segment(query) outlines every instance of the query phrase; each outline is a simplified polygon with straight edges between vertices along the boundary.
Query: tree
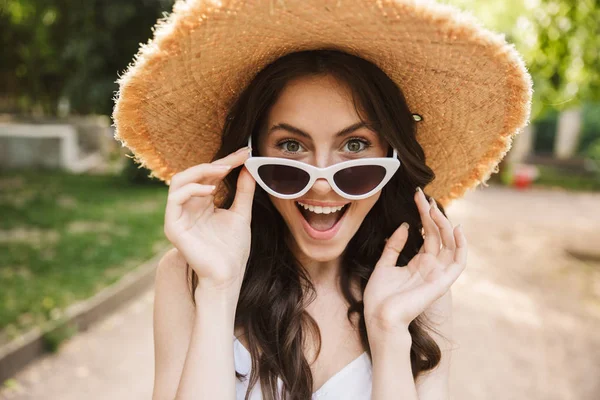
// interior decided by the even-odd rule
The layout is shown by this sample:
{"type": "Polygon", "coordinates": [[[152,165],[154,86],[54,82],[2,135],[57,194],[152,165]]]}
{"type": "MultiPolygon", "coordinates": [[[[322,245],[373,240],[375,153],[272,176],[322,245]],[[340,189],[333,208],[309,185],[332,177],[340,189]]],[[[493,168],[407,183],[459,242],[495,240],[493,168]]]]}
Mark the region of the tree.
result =
{"type": "Polygon", "coordinates": [[[0,0],[0,44],[3,48],[0,65],[0,95],[18,100],[18,109],[26,113],[36,109],[47,115],[56,115],[58,102],[62,98],[67,98],[74,112],[110,114],[113,106],[112,97],[117,88],[116,80],[119,73],[123,71],[136,53],[140,42],[146,42],[152,33],[151,28],[159,17],[173,6],[171,0],[0,0]]]}

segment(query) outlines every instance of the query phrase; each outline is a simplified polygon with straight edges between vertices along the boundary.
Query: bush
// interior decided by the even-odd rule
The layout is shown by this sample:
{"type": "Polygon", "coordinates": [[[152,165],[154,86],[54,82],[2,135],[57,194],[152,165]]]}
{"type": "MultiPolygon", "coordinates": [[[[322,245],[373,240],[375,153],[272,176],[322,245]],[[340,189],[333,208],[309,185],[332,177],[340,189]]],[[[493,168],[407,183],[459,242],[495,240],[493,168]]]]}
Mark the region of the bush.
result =
{"type": "Polygon", "coordinates": [[[587,159],[588,159],[592,169],[594,169],[596,175],[600,180],[600,139],[597,139],[591,143],[587,148],[585,154],[587,159]]]}

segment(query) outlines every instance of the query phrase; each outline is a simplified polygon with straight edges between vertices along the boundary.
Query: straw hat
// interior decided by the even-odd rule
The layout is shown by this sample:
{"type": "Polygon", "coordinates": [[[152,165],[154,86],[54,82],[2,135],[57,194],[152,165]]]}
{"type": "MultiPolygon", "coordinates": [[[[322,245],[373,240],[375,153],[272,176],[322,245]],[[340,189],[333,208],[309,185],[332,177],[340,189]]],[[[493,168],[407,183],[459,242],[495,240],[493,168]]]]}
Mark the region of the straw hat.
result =
{"type": "Polygon", "coordinates": [[[502,35],[485,29],[469,14],[450,6],[427,1],[393,0],[181,0],[176,2],[172,12],[157,22],[152,40],[141,46],[133,62],[118,80],[119,89],[113,114],[116,138],[132,151],[137,162],[151,170],[154,176],[169,183],[172,175],[196,164],[210,162],[218,149],[227,109],[246,86],[261,69],[276,59],[291,52],[323,48],[334,48],[359,56],[376,64],[401,87],[411,111],[423,118],[417,124],[417,139],[425,151],[427,163],[437,178],[423,190],[443,205],[465,194],[467,190],[487,181],[509,149],[513,138],[529,122],[532,81],[518,52],[502,35]]]}

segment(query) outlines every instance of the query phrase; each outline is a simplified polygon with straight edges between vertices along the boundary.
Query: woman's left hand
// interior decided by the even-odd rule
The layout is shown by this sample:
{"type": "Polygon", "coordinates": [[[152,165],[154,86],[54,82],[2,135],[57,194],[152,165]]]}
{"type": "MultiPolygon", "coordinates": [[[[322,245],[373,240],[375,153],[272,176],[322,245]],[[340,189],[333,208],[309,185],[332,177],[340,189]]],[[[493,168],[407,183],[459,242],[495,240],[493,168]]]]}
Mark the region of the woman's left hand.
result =
{"type": "Polygon", "coordinates": [[[454,227],[437,207],[434,201],[430,204],[421,190],[416,190],[415,199],[422,220],[425,236],[423,247],[409,262],[406,266],[397,267],[396,263],[408,237],[408,227],[401,225],[387,241],[383,252],[371,275],[363,295],[365,320],[369,333],[407,333],[409,323],[446,293],[465,268],[467,256],[467,242],[460,226],[454,227]]]}

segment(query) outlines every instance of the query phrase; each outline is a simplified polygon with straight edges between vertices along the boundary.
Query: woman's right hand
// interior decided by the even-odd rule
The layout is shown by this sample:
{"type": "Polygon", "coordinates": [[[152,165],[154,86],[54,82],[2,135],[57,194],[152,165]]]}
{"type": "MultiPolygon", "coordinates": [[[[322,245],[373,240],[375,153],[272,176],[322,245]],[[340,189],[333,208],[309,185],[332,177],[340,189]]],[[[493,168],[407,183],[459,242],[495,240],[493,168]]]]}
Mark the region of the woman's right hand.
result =
{"type": "Polygon", "coordinates": [[[230,209],[215,208],[212,185],[217,185],[234,168],[243,164],[250,154],[248,146],[211,163],[198,164],[176,174],[171,178],[165,215],[164,231],[167,238],[180,252],[199,277],[198,288],[209,288],[223,290],[239,290],[249,255],[251,235],[250,227],[252,204],[256,182],[244,166],[240,172],[237,183],[237,189],[234,201],[230,209]]]}

